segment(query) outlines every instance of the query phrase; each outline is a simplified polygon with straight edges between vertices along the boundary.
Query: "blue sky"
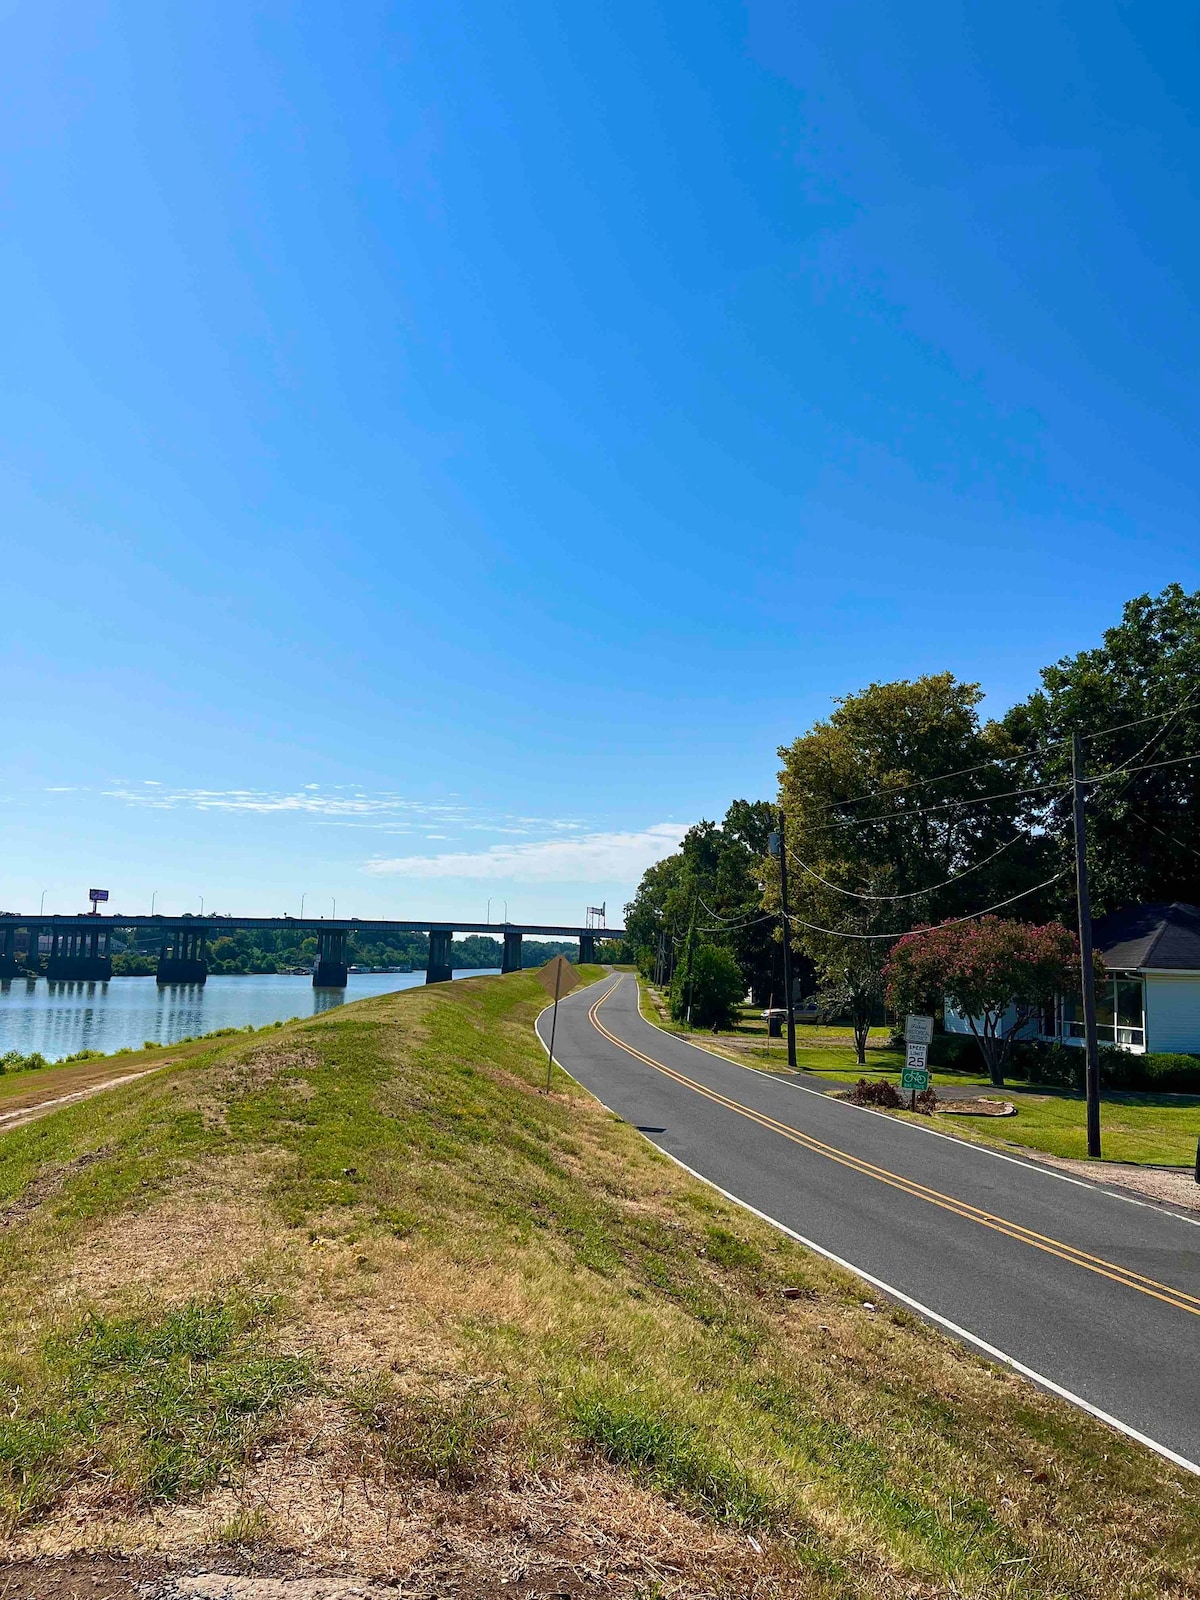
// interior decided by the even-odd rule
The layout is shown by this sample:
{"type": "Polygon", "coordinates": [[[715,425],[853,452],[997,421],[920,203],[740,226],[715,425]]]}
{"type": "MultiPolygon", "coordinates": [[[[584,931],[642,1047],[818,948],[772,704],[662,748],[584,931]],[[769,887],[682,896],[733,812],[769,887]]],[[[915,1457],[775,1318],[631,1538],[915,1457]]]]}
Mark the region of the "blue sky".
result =
{"type": "Polygon", "coordinates": [[[5,93],[0,99],[0,525],[4,546],[0,905],[76,910],[97,882],[125,909],[283,911],[445,916],[577,919],[589,901],[618,903],[687,822],[774,789],[775,749],[863,683],[948,668],[983,685],[996,712],[1031,689],[1039,666],[1094,641],[1131,594],[1200,580],[1196,435],[1197,28],[1185,8],[1103,4],[661,3],[225,3],[44,0],[4,6],[5,93]]]}

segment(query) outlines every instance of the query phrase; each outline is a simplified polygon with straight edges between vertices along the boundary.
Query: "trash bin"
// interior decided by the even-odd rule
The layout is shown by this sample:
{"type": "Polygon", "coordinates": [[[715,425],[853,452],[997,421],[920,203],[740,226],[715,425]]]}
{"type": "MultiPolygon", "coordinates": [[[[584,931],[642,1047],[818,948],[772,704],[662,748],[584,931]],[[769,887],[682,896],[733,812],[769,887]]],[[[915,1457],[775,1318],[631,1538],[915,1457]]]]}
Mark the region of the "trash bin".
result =
{"type": "Polygon", "coordinates": [[[768,1036],[774,1038],[778,1038],[782,1036],[783,1017],[782,1013],[772,1012],[768,1018],[768,1036]]]}

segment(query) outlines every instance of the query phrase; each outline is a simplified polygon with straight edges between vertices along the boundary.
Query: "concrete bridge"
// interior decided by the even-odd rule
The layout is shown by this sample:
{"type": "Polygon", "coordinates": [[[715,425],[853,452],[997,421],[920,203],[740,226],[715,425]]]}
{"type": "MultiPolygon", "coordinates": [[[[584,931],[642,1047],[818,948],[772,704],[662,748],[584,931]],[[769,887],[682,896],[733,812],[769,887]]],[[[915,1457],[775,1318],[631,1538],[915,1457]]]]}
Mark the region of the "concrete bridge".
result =
{"type": "Polygon", "coordinates": [[[452,940],[456,934],[481,934],[502,939],[502,972],[521,970],[523,937],[578,941],[580,962],[593,961],[596,939],[622,939],[625,930],[565,925],[502,924],[455,921],[246,917],[208,915],[191,917],[102,915],[50,916],[0,912],[0,979],[40,973],[45,956],[45,977],[55,980],[107,981],[112,975],[111,930],[153,930],[159,937],[157,980],[160,984],[205,983],[208,970],[207,950],[210,939],[239,930],[281,930],[317,937],[317,959],[312,978],[315,987],[341,988],[347,985],[346,937],[350,934],[422,933],[429,937],[426,983],[448,982],[452,975],[452,940]]]}

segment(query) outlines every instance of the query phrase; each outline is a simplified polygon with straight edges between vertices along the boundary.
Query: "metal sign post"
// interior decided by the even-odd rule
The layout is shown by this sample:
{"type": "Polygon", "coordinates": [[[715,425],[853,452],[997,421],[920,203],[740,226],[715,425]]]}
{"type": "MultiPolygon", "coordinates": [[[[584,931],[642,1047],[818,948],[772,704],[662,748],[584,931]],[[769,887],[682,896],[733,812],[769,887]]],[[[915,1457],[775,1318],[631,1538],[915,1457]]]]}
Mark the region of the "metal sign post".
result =
{"type": "Polygon", "coordinates": [[[559,998],[576,986],[579,981],[577,971],[566,958],[560,955],[555,957],[538,972],[538,980],[548,994],[552,995],[554,1005],[547,1069],[546,1094],[550,1093],[559,998]]]}
{"type": "Polygon", "coordinates": [[[916,1095],[927,1090],[930,1085],[931,1074],[928,1069],[928,1048],[932,1041],[934,1020],[931,1016],[908,1014],[905,1025],[906,1061],[901,1073],[901,1089],[911,1091],[910,1109],[915,1110],[916,1095]]]}

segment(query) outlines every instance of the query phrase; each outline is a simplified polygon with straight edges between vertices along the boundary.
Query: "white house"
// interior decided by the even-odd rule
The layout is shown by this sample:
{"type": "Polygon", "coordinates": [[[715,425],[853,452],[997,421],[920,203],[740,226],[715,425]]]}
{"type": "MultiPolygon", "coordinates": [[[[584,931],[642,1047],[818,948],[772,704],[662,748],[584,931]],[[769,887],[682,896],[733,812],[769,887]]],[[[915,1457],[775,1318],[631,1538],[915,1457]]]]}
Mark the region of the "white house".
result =
{"type": "MultiPolygon", "coordinates": [[[[1094,945],[1108,967],[1109,981],[1096,1002],[1099,1043],[1120,1046],[1134,1052],[1200,1054],[1200,907],[1181,903],[1134,906],[1097,919],[1093,928],[1094,945]]],[[[1084,1044],[1080,999],[1058,997],[1021,1036],[1078,1045],[1084,1044]]],[[[967,1019],[946,1006],[945,1023],[947,1032],[970,1033],[967,1019]]]]}

